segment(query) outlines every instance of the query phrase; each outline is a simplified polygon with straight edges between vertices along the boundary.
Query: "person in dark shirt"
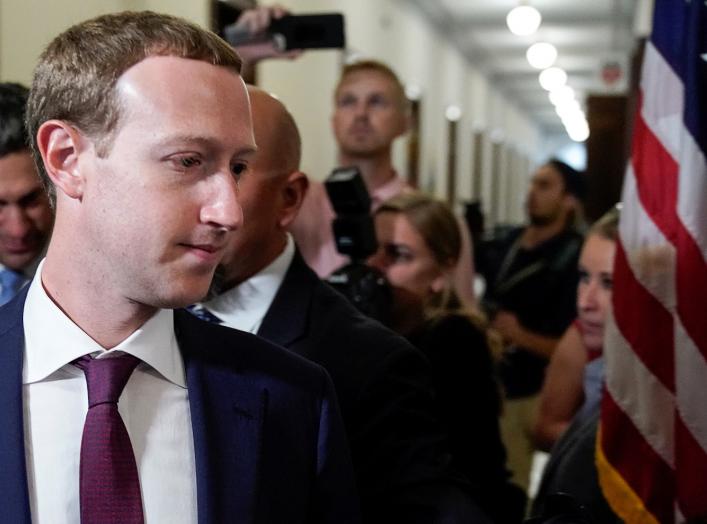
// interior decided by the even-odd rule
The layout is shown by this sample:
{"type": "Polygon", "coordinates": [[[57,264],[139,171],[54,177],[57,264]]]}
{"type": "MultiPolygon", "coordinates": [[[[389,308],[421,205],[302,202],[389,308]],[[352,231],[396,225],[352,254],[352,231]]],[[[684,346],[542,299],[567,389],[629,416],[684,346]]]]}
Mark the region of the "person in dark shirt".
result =
{"type": "Polygon", "coordinates": [[[479,504],[496,522],[503,523],[521,522],[525,497],[520,489],[508,482],[509,473],[505,467],[505,453],[499,430],[500,396],[487,336],[481,318],[464,308],[453,290],[451,275],[459,256],[461,246],[458,222],[445,204],[421,193],[406,193],[384,202],[375,214],[376,235],[379,243],[378,251],[368,262],[383,272],[393,288],[392,328],[405,336],[428,357],[432,370],[432,381],[436,395],[435,412],[447,429],[454,466],[474,484],[479,504]]]}
{"type": "Polygon", "coordinates": [[[524,487],[528,485],[533,446],[530,434],[535,416],[538,394],[542,385],[545,367],[560,337],[576,316],[577,263],[583,237],[573,227],[573,220],[578,212],[584,187],[581,175],[565,163],[552,159],[536,171],[532,178],[526,204],[529,221],[528,225],[511,231],[502,243],[501,258],[489,266],[496,268],[487,275],[487,292],[483,302],[492,319],[492,325],[503,337],[505,346],[500,373],[508,401],[501,422],[502,431],[515,481],[524,487]]]}

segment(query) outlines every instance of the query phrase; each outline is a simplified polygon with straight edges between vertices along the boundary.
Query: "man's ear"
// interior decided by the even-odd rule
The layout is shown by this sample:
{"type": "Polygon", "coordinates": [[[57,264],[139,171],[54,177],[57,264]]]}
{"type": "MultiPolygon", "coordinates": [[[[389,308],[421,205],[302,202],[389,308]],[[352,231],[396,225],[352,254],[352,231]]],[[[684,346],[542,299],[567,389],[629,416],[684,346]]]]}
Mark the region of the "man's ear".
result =
{"type": "Polygon", "coordinates": [[[41,154],[47,174],[57,188],[70,198],[81,199],[84,188],[84,181],[80,172],[78,158],[84,138],[78,131],[66,122],[59,120],[50,120],[43,123],[40,127],[37,134],[37,145],[41,154]]]}
{"type": "Polygon", "coordinates": [[[300,171],[294,171],[287,176],[281,191],[282,205],[279,224],[283,229],[289,227],[296,217],[304,199],[309,186],[309,181],[306,175],[300,171]]]}

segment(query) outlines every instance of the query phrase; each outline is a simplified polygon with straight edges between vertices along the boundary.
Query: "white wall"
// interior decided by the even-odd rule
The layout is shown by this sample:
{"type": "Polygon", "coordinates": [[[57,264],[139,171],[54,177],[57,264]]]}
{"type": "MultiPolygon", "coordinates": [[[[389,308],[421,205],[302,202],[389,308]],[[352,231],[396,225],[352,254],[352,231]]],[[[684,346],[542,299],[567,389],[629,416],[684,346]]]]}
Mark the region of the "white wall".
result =
{"type": "Polygon", "coordinates": [[[107,13],[125,10],[139,10],[148,9],[184,17],[202,25],[208,25],[209,17],[209,4],[207,0],[62,0],[55,2],[44,0],[0,0],[0,81],[13,81],[29,84],[34,66],[44,47],[58,34],[77,22],[107,13]]]}
{"type": "MultiPolygon", "coordinates": [[[[530,164],[536,163],[546,143],[538,129],[522,113],[495,91],[486,78],[466,62],[458,50],[452,46],[409,4],[400,0],[281,0],[281,4],[295,12],[342,12],[345,16],[349,50],[390,63],[404,83],[418,85],[422,92],[420,170],[420,186],[441,196],[446,193],[447,124],[444,114],[448,104],[458,105],[463,111],[458,127],[457,190],[459,200],[471,197],[472,133],[480,128],[486,132],[483,191],[485,201],[489,195],[491,168],[490,142],[491,136],[532,159],[530,164]]],[[[148,9],[182,16],[205,26],[209,19],[209,0],[63,0],[56,2],[41,0],[0,0],[0,80],[30,83],[32,69],[42,49],[54,36],[74,23],[100,14],[126,9],[148,9]]],[[[332,95],[344,57],[344,52],[333,50],[307,52],[296,61],[272,61],[261,64],[258,74],[261,86],[278,95],[293,113],[303,134],[303,167],[313,178],[324,179],[336,164],[336,148],[330,128],[332,95]]],[[[394,147],[394,162],[401,171],[405,168],[405,138],[394,147]]]]}
{"type": "MultiPolygon", "coordinates": [[[[404,2],[393,0],[283,0],[282,4],[296,12],[342,11],[345,15],[348,47],[360,55],[381,60],[392,66],[404,83],[421,87],[421,129],[420,186],[441,196],[446,192],[447,124],[443,113],[450,103],[462,108],[458,139],[457,192],[460,199],[471,197],[472,133],[476,128],[503,135],[503,140],[529,155],[539,149],[543,138],[534,125],[506,100],[493,91],[486,79],[464,60],[459,51],[444,40],[416,9],[404,2]]],[[[314,178],[323,179],[336,163],[336,152],[330,129],[332,95],[344,54],[333,51],[316,51],[307,54],[295,62],[268,62],[259,67],[259,81],[264,88],[276,93],[289,107],[301,128],[304,143],[303,168],[314,178]]],[[[401,171],[405,166],[404,138],[394,148],[394,161],[401,171]]],[[[490,163],[485,170],[485,178],[490,177],[490,163]]],[[[488,179],[483,185],[488,190],[488,179]]]]}

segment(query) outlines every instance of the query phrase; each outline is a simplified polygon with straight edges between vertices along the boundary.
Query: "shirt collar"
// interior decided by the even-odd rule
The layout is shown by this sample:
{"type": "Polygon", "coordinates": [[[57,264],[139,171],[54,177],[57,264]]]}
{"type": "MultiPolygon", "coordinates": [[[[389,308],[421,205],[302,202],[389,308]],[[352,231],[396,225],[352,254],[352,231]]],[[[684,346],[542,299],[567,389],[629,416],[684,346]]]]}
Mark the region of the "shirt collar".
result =
{"type": "Polygon", "coordinates": [[[224,324],[230,327],[254,333],[258,330],[277,293],[294,256],[295,248],[293,239],[288,232],[286,245],[282,253],[267,266],[245,281],[202,304],[209,311],[222,320],[224,324]]]}
{"type": "Polygon", "coordinates": [[[86,354],[92,354],[99,357],[119,351],[133,355],[151,367],[166,379],[181,387],[186,387],[184,367],[174,332],[172,310],[160,310],[122,342],[110,350],[105,350],[68,317],[61,310],[46,293],[41,282],[42,260],[29,287],[23,315],[24,323],[25,345],[23,372],[23,385],[44,380],[65,365],[86,354]]]}
{"type": "Polygon", "coordinates": [[[385,201],[405,191],[410,189],[410,187],[404,179],[402,178],[394,171],[393,176],[389,181],[382,185],[371,191],[372,209],[374,211],[385,201]]]}

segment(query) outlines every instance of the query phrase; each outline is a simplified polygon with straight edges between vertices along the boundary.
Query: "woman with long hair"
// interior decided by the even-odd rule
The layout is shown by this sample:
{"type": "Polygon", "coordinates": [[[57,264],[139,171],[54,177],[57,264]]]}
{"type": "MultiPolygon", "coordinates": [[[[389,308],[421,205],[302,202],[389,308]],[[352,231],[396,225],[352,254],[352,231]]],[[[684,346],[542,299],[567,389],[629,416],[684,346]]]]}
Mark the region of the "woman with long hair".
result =
{"type": "Polygon", "coordinates": [[[605,324],[611,305],[613,281],[613,268],[618,232],[619,211],[617,207],[598,220],[589,230],[580,255],[579,263],[580,279],[577,291],[577,319],[559,342],[548,368],[541,395],[540,411],[535,430],[535,437],[539,446],[552,449],[533,505],[534,523],[555,522],[556,512],[561,506],[550,500],[559,496],[565,498],[562,507],[569,507],[570,501],[584,516],[583,522],[619,523],[623,521],[613,514],[600,489],[595,461],[596,437],[599,424],[603,374],[603,341],[605,324]]]}
{"type": "Polygon", "coordinates": [[[540,449],[549,450],[564,432],[575,417],[591,412],[600,399],[603,370],[602,348],[605,321],[611,304],[613,267],[618,233],[619,212],[615,207],[592,225],[587,234],[579,259],[579,269],[580,277],[577,292],[577,319],[567,330],[558,344],[549,364],[540,397],[540,406],[534,433],[536,444],[540,449]]]}
{"type": "Polygon", "coordinates": [[[454,465],[471,481],[478,494],[477,502],[497,522],[521,522],[525,495],[508,481],[509,474],[505,467],[505,450],[501,441],[498,422],[501,404],[487,332],[480,314],[464,309],[452,286],[452,272],[460,256],[461,244],[458,221],[446,204],[422,193],[411,192],[396,197],[384,203],[374,214],[379,249],[368,262],[384,273],[393,290],[391,327],[406,337],[426,355],[431,364],[433,383],[436,394],[436,413],[448,432],[454,465]]]}

